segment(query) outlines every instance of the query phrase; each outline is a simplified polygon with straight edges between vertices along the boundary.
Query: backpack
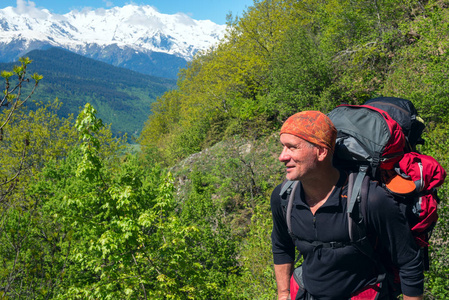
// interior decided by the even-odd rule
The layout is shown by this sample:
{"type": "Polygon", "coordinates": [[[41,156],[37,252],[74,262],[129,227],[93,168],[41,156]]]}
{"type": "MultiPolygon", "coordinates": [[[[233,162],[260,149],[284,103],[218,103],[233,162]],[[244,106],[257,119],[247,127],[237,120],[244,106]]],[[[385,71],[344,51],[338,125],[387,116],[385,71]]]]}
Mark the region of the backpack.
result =
{"type": "MultiPolygon", "coordinates": [[[[368,240],[365,222],[365,209],[370,180],[376,180],[394,196],[395,200],[399,201],[418,245],[423,248],[425,267],[428,271],[429,264],[428,257],[428,242],[431,232],[437,221],[437,208],[439,200],[435,189],[445,181],[446,173],[439,163],[431,157],[414,152],[417,144],[423,144],[421,134],[424,128],[424,122],[419,117],[415,108],[409,100],[389,97],[383,97],[367,101],[365,105],[341,105],[332,110],[328,115],[337,129],[337,137],[334,155],[334,164],[338,167],[348,171],[349,175],[348,183],[347,214],[350,221],[348,230],[351,242],[370,258],[375,259],[375,249],[368,240]]],[[[284,182],[281,192],[281,200],[289,232],[292,236],[290,219],[294,193],[298,182],[284,182]]],[[[385,272],[394,273],[397,287],[399,277],[393,266],[385,266],[385,272]]],[[[379,283],[385,278],[386,274],[380,274],[378,279],[379,283]]],[[[400,290],[396,288],[399,295],[400,290]]]]}
{"type": "Polygon", "coordinates": [[[410,100],[393,97],[379,97],[377,98],[371,99],[365,102],[365,105],[376,107],[388,113],[401,127],[406,139],[406,148],[409,152],[416,151],[416,145],[425,143],[421,135],[425,127],[423,119],[419,115],[414,105],[410,100]]]}
{"type": "MultiPolygon", "coordinates": [[[[424,254],[425,270],[429,270],[428,249],[430,236],[438,218],[437,209],[439,201],[436,188],[442,185],[446,176],[444,168],[432,157],[412,151],[418,143],[423,143],[421,136],[424,124],[417,114],[416,109],[410,101],[405,99],[387,97],[369,100],[366,105],[342,105],[337,107],[328,114],[337,129],[337,138],[334,158],[335,164],[350,171],[348,194],[348,215],[351,221],[349,231],[352,242],[363,238],[366,234],[362,223],[366,198],[368,192],[361,189],[367,189],[369,180],[363,181],[367,176],[379,182],[399,203],[407,219],[416,242],[423,250],[424,254]],[[391,115],[400,121],[401,126],[391,115]],[[379,107],[387,109],[388,113],[379,107]]],[[[363,245],[361,249],[367,249],[368,245],[363,245]]]]}

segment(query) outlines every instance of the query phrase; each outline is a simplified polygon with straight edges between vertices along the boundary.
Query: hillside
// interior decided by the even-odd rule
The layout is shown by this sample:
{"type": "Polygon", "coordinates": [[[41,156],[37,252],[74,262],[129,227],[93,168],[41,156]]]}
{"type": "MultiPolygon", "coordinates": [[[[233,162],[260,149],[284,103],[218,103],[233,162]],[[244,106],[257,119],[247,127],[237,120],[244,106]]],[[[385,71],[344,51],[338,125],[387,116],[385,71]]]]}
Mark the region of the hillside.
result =
{"type": "MultiPolygon", "coordinates": [[[[137,137],[150,113],[150,107],[157,97],[175,87],[175,80],[146,75],[93,60],[59,48],[51,48],[47,50],[34,50],[25,55],[34,61],[29,66],[29,73],[36,72],[44,76],[32,100],[47,102],[58,98],[63,104],[59,113],[61,117],[66,117],[70,114],[78,114],[80,108],[87,102],[91,103],[98,111],[99,115],[107,125],[111,123],[113,134],[127,133],[129,137],[137,137]]],[[[12,68],[13,63],[6,64],[0,64],[0,70],[8,70],[12,68]]],[[[29,106],[32,110],[33,106],[31,102],[29,106]]]]}
{"type": "MultiPolygon", "coordinates": [[[[140,142],[144,153],[156,153],[155,161],[164,161],[172,168],[179,197],[176,202],[181,203],[179,211],[189,210],[201,213],[200,226],[204,227],[203,218],[215,229],[221,220],[240,247],[235,255],[244,269],[236,281],[230,279],[226,284],[226,299],[275,299],[276,289],[272,267],[270,194],[283,177],[279,169],[280,144],[268,138],[278,137],[280,126],[287,117],[301,110],[319,110],[326,113],[342,103],[361,104],[372,98],[383,96],[403,97],[412,101],[426,125],[424,136],[426,142],[418,151],[436,158],[444,168],[448,167],[449,104],[448,89],[449,50],[448,35],[449,11],[445,3],[438,1],[413,2],[391,1],[380,5],[367,1],[304,2],[279,0],[258,2],[242,19],[236,20],[223,43],[208,55],[195,58],[179,79],[177,93],[168,93],[159,98],[154,113],[142,132],[140,142]],[[234,289],[236,294],[229,295],[229,291],[234,289]]],[[[431,267],[426,274],[425,299],[449,299],[448,254],[448,187],[447,182],[439,189],[440,204],[439,220],[431,240],[431,267]]],[[[221,257],[217,250],[213,257],[221,257]]]]}
{"type": "MultiPolygon", "coordinates": [[[[230,21],[225,40],[204,55],[197,55],[182,72],[174,88],[157,99],[138,140],[141,152],[122,154],[120,141],[111,138],[109,132],[100,128],[97,114],[88,104],[79,116],[77,129],[55,117],[53,112],[41,109],[35,114],[18,111],[0,143],[0,179],[0,253],[2,268],[0,275],[0,295],[16,299],[204,299],[277,299],[271,240],[273,226],[270,195],[285,177],[285,167],[279,160],[283,145],[279,142],[279,129],[288,116],[302,110],[319,110],[327,113],[342,103],[361,104],[380,95],[410,99],[426,125],[423,135],[426,144],[418,146],[419,153],[432,156],[447,170],[449,165],[449,79],[449,9],[446,1],[333,1],[259,0],[242,17],[230,21]]],[[[41,74],[43,66],[55,68],[46,74],[39,92],[54,88],[54,94],[77,106],[80,93],[97,108],[99,117],[108,122],[104,115],[120,113],[129,119],[138,110],[134,104],[128,112],[126,105],[138,103],[145,113],[151,88],[170,86],[174,82],[161,80],[155,83],[139,73],[128,74],[122,69],[109,70],[93,61],[83,61],[53,48],[47,63],[36,56],[32,68],[41,74]],[[122,104],[123,109],[111,110],[122,104]]],[[[447,180],[439,189],[439,218],[430,241],[430,269],[425,272],[424,299],[449,299],[449,247],[449,186],[447,180]]]]}

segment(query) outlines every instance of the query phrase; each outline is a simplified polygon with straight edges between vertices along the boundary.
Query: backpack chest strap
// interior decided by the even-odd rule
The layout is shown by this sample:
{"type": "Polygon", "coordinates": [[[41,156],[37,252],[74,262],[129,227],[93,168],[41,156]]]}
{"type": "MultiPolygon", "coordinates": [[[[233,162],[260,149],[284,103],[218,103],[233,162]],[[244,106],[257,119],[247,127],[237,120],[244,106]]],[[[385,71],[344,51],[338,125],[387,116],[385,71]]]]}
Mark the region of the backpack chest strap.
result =
{"type": "Polygon", "coordinates": [[[297,243],[299,244],[302,249],[308,249],[310,250],[306,252],[310,252],[310,251],[314,252],[320,249],[337,249],[349,246],[354,245],[354,243],[349,241],[335,241],[329,242],[313,241],[309,241],[298,239],[297,238],[297,243]]]}
{"type": "Polygon", "coordinates": [[[331,242],[311,241],[302,240],[300,239],[296,239],[297,246],[299,246],[301,253],[301,254],[306,255],[309,253],[315,253],[317,252],[319,257],[321,257],[321,250],[324,249],[337,249],[350,246],[354,244],[350,241],[346,242],[339,242],[335,241],[331,242]]]}

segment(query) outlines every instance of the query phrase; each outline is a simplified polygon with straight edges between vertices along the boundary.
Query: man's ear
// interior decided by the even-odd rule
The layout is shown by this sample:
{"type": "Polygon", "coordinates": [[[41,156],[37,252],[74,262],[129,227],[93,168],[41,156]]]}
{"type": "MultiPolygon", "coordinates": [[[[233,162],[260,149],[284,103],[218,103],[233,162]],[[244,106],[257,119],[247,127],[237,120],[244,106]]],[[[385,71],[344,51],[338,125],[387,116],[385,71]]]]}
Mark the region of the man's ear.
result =
{"type": "Polygon", "coordinates": [[[324,147],[318,146],[317,147],[317,157],[318,161],[324,161],[326,158],[330,153],[329,149],[324,147]]]}

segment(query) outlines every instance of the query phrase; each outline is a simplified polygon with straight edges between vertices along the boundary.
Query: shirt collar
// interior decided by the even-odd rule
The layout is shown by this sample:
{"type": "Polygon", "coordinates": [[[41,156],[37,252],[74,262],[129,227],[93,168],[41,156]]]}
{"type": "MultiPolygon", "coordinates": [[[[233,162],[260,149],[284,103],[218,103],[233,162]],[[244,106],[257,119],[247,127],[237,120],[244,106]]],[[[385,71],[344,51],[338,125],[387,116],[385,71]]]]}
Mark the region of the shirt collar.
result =
{"type": "MultiPolygon", "coordinates": [[[[347,187],[348,176],[346,172],[340,171],[340,176],[335,187],[327,200],[322,207],[341,206],[341,198],[346,198],[347,192],[346,185],[347,187]]],[[[305,202],[304,191],[300,181],[295,195],[300,195],[300,197],[295,197],[293,204],[303,206],[309,208],[309,205],[305,202]]]]}

